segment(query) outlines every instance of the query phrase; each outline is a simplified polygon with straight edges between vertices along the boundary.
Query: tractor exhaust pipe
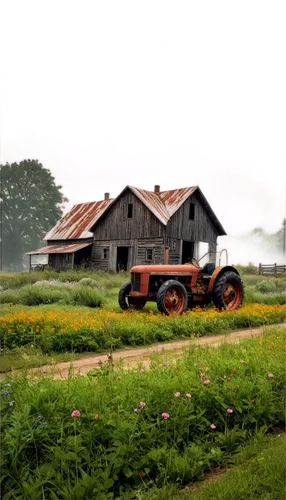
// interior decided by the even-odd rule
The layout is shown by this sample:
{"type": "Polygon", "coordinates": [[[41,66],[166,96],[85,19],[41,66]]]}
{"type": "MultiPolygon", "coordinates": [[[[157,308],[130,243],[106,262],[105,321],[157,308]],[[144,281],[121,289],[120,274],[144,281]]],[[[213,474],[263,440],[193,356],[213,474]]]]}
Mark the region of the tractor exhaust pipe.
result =
{"type": "Polygon", "coordinates": [[[166,265],[168,264],[169,256],[169,248],[167,247],[165,247],[165,255],[164,264],[166,265]]]}

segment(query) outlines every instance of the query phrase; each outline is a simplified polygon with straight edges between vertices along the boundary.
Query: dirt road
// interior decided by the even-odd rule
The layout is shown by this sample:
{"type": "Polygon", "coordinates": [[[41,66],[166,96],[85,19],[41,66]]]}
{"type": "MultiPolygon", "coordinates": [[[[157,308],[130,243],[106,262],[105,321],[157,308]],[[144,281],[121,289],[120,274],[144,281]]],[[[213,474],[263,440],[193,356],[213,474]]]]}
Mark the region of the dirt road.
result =
{"type": "MultiPolygon", "coordinates": [[[[195,339],[177,340],[176,341],[154,344],[147,347],[129,348],[118,350],[113,353],[113,361],[124,360],[124,368],[133,367],[141,363],[144,367],[148,367],[150,363],[150,355],[156,353],[166,354],[170,358],[175,358],[180,357],[185,349],[192,345],[209,345],[214,347],[224,342],[233,343],[237,342],[241,339],[258,336],[263,332],[264,327],[256,328],[231,332],[230,333],[203,337],[195,339]]],[[[74,374],[80,373],[83,374],[91,370],[99,367],[98,361],[106,361],[106,354],[101,355],[94,355],[73,361],[72,368],[74,374]]],[[[71,362],[61,362],[54,365],[45,365],[30,370],[30,373],[49,373],[53,372],[54,379],[67,378],[71,367],[71,362]]],[[[286,323],[275,325],[272,327],[281,327],[286,328],[286,323]]]]}

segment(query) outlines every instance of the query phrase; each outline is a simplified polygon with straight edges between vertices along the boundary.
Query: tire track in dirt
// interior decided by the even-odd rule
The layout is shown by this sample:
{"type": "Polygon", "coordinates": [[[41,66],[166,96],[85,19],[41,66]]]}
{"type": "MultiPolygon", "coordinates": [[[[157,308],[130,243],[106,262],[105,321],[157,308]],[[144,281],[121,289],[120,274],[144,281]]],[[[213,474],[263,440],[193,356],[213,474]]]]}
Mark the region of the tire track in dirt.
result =
{"type": "MultiPolygon", "coordinates": [[[[112,357],[114,362],[124,360],[124,368],[131,368],[136,366],[140,363],[148,369],[151,361],[150,356],[156,353],[165,354],[169,357],[177,358],[182,356],[184,350],[192,345],[207,345],[215,347],[223,343],[235,343],[242,339],[255,337],[263,333],[266,327],[262,327],[236,331],[223,334],[214,335],[191,339],[177,340],[169,342],[153,344],[147,347],[126,348],[113,352],[112,357]]],[[[40,367],[33,368],[29,370],[29,374],[53,374],[53,379],[64,379],[68,377],[70,370],[74,374],[84,374],[93,369],[99,368],[99,361],[106,361],[106,354],[92,354],[94,355],[68,362],[60,362],[54,365],[44,365],[40,367]]],[[[286,323],[270,325],[267,328],[275,327],[286,328],[286,323]]]]}

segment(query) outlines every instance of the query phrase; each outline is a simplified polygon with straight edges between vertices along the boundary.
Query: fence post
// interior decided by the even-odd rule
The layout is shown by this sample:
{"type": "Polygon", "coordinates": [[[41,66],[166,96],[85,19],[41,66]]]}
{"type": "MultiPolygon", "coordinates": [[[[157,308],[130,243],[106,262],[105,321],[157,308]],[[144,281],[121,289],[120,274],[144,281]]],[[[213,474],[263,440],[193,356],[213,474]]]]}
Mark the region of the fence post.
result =
{"type": "Polygon", "coordinates": [[[276,268],[277,264],[275,262],[274,267],[274,272],[276,278],[277,273],[277,269],[276,268]]]}
{"type": "Polygon", "coordinates": [[[259,275],[263,274],[262,273],[262,265],[263,264],[259,263],[259,275]]]}

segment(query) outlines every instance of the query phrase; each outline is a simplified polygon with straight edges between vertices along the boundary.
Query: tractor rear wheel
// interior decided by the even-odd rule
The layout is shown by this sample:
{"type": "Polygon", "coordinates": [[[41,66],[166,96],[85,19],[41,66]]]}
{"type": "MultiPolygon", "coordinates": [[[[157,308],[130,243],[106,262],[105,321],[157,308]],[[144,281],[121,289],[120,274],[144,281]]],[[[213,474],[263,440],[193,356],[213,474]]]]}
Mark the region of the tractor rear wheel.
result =
{"type": "Polygon", "coordinates": [[[239,306],[243,301],[243,296],[244,290],[242,281],[239,275],[232,271],[227,271],[219,275],[214,285],[213,290],[212,299],[215,305],[219,310],[224,309],[233,310],[239,307],[239,306]]]}
{"type": "Polygon", "coordinates": [[[131,283],[129,282],[122,286],[119,292],[118,301],[121,308],[121,309],[126,310],[131,309],[133,308],[137,310],[141,310],[145,305],[146,303],[146,299],[138,297],[131,297],[129,298],[128,296],[131,291],[131,283]]]}
{"type": "Polygon", "coordinates": [[[175,280],[168,280],[162,284],[158,291],[157,296],[157,307],[160,312],[167,315],[179,315],[183,313],[187,308],[188,302],[188,295],[186,290],[184,286],[179,282],[175,280]]]}

